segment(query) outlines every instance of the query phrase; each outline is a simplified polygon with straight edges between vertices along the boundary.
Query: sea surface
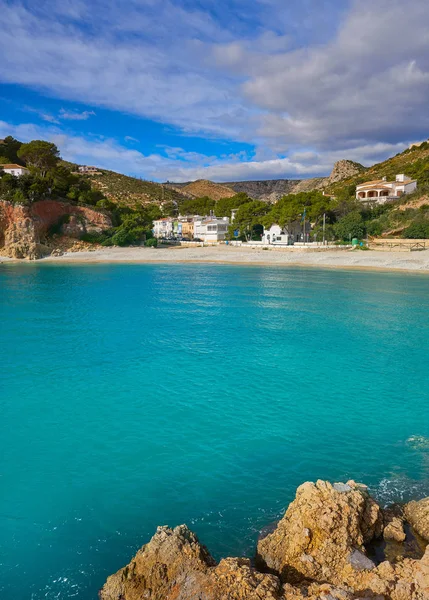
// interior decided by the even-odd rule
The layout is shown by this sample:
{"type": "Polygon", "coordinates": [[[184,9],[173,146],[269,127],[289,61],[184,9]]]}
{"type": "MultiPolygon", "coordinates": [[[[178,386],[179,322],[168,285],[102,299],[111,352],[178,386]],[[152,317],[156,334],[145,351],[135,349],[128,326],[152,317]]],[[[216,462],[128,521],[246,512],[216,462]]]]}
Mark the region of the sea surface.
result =
{"type": "Polygon", "coordinates": [[[281,515],[301,482],[320,478],[343,482],[351,478],[367,483],[382,503],[429,494],[429,276],[420,275],[283,268],[204,265],[8,265],[0,265],[0,405],[0,596],[5,600],[95,599],[106,577],[128,562],[137,549],[153,535],[158,524],[188,524],[217,558],[227,555],[253,555],[258,531],[281,515]]]}

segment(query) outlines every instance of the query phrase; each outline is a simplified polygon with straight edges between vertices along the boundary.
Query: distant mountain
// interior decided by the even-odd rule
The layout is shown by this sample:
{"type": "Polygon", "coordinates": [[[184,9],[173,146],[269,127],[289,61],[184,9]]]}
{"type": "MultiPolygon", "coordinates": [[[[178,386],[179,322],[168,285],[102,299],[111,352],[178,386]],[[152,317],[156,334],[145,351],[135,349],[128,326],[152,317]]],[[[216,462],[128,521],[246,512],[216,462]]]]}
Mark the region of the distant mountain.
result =
{"type": "Polygon", "coordinates": [[[245,192],[248,196],[252,198],[269,202],[275,202],[285,195],[292,192],[300,180],[279,179],[277,180],[264,180],[248,181],[228,182],[223,184],[237,193],[241,192],[245,192]]]}
{"type": "Polygon", "coordinates": [[[237,193],[244,192],[251,198],[273,203],[277,202],[284,195],[320,189],[321,190],[330,185],[357,174],[361,173],[366,169],[361,164],[346,160],[342,160],[335,163],[333,170],[329,177],[302,179],[284,179],[241,181],[233,181],[222,183],[216,183],[206,180],[199,180],[194,182],[178,183],[167,182],[166,186],[183,194],[189,194],[195,197],[202,196],[208,196],[216,201],[221,197],[230,197],[237,193]]]}

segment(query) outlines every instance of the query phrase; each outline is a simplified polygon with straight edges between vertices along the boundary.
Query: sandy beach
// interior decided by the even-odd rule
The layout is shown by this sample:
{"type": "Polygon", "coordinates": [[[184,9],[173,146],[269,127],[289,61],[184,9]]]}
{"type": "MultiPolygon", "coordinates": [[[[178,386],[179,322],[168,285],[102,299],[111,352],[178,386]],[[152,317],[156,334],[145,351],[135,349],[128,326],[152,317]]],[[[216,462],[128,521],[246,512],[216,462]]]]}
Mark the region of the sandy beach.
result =
{"type": "MultiPolygon", "coordinates": [[[[326,250],[320,251],[291,249],[269,250],[241,247],[213,246],[215,247],[187,247],[153,248],[119,247],[100,249],[94,251],[66,253],[61,256],[51,256],[37,261],[38,264],[47,263],[67,264],[94,263],[206,263],[287,266],[298,266],[328,268],[359,269],[390,270],[429,272],[429,251],[411,252],[396,252],[348,250],[326,250]]],[[[28,262],[26,261],[14,261],[5,257],[0,257],[0,262],[28,262]]]]}

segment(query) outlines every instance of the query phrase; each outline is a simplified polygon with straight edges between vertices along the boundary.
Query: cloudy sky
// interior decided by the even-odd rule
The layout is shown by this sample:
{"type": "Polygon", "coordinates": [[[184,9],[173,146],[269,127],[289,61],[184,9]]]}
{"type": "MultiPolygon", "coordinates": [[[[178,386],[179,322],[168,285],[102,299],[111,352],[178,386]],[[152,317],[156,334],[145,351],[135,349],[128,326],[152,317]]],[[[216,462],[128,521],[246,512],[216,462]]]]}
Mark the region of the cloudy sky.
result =
{"type": "Polygon", "coordinates": [[[0,138],[10,134],[24,141],[36,138],[56,141],[65,160],[91,164],[150,179],[184,181],[203,177],[218,181],[278,178],[302,178],[328,174],[336,159],[349,158],[368,165],[400,151],[411,142],[429,137],[429,13],[427,0],[191,0],[25,0],[0,0],[0,138]]]}

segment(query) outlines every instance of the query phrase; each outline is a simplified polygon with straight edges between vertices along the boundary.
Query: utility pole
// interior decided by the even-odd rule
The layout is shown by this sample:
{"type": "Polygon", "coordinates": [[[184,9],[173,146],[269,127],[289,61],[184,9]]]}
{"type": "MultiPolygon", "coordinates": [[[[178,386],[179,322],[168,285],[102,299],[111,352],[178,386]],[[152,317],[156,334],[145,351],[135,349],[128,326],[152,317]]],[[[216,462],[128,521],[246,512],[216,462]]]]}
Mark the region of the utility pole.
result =
{"type": "Polygon", "coordinates": [[[323,247],[325,244],[325,234],[326,218],[326,213],[324,213],[323,216],[323,247]]]}
{"type": "Polygon", "coordinates": [[[305,236],[306,238],[306,207],[304,207],[303,220],[303,236],[304,246],[306,242],[305,236]]]}

